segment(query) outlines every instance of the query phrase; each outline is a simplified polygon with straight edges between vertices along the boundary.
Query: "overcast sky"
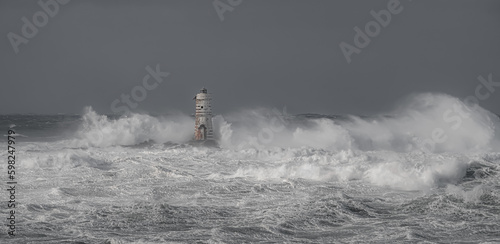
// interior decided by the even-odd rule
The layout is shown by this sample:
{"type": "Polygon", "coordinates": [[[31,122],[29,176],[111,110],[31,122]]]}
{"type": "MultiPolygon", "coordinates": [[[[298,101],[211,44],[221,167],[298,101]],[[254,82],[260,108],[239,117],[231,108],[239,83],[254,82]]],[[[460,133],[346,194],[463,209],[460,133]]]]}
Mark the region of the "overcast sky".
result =
{"type": "MultiPolygon", "coordinates": [[[[0,5],[0,76],[2,86],[0,92],[0,113],[80,113],[85,106],[91,106],[100,113],[112,113],[111,104],[123,94],[146,91],[146,95],[135,110],[156,113],[179,111],[189,114],[194,112],[193,96],[204,86],[213,94],[214,112],[218,114],[240,109],[260,106],[281,109],[285,105],[290,113],[372,114],[387,110],[408,94],[422,92],[442,92],[461,98],[472,95],[479,84],[477,77],[492,74],[494,81],[500,82],[500,1],[472,0],[467,1],[401,0],[398,14],[391,14],[391,21],[371,38],[367,46],[352,54],[349,64],[339,45],[343,42],[354,46],[355,27],[365,30],[365,25],[375,19],[369,12],[387,10],[390,0],[341,1],[325,0],[244,0],[239,5],[231,6],[228,0],[219,0],[233,10],[222,13],[222,21],[211,0],[74,0],[64,5],[60,3],[58,11],[44,21],[43,8],[34,0],[1,0],[0,5]],[[161,71],[171,73],[153,88],[157,81],[149,75],[148,85],[151,90],[144,89],[143,78],[149,74],[145,67],[155,68],[158,63],[161,71]],[[27,38],[23,34],[23,17],[33,24],[33,16],[39,22],[38,32],[27,38]],[[16,38],[17,45],[10,43],[13,35],[26,39],[23,44],[16,38]]],[[[481,106],[500,114],[500,86],[491,97],[481,102],[481,106]]],[[[126,106],[119,100],[118,106],[126,106]]]]}

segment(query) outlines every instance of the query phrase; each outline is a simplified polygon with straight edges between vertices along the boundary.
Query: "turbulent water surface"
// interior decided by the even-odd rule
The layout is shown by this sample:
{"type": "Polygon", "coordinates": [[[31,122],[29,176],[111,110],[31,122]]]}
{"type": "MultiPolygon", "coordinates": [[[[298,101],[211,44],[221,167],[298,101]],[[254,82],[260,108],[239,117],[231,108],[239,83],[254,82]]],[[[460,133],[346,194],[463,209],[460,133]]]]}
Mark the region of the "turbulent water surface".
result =
{"type": "MultiPolygon", "coordinates": [[[[9,127],[15,124],[17,172],[16,238],[9,238],[6,227],[7,205],[1,204],[4,231],[0,232],[1,243],[249,243],[257,242],[314,243],[356,242],[500,243],[500,177],[499,117],[479,107],[468,107],[455,98],[437,94],[421,94],[410,98],[387,116],[360,117],[356,116],[288,115],[284,110],[260,109],[242,111],[213,117],[219,147],[205,147],[190,143],[194,128],[194,118],[181,115],[157,116],[130,114],[123,117],[99,115],[89,108],[81,115],[3,115],[0,120],[5,136],[9,127]]],[[[9,197],[5,190],[1,197],[3,202],[9,197]]],[[[6,160],[8,154],[4,149],[0,156],[6,160]]],[[[1,174],[7,176],[5,162],[1,174]]]]}

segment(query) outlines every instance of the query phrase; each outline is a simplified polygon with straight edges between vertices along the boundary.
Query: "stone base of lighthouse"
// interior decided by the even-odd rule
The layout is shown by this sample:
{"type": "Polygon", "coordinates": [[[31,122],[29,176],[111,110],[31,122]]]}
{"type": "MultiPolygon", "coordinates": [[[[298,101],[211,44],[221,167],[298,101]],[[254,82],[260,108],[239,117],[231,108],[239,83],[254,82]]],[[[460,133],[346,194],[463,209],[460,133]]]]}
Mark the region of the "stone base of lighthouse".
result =
{"type": "Polygon", "coordinates": [[[193,141],[189,141],[188,144],[194,146],[206,147],[210,147],[219,148],[219,145],[217,141],[215,140],[191,140],[193,141]]]}
{"type": "Polygon", "coordinates": [[[195,140],[213,140],[213,132],[212,121],[211,117],[207,117],[199,116],[200,117],[196,117],[195,128],[195,140]]]}

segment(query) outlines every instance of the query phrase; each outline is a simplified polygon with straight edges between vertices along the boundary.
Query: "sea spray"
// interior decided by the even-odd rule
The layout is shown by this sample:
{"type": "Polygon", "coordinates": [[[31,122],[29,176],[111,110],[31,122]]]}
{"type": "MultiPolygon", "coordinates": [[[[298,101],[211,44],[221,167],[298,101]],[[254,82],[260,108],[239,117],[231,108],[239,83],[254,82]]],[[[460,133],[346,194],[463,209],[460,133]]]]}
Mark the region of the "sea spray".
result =
{"type": "Polygon", "coordinates": [[[194,120],[188,116],[182,115],[177,115],[166,118],[162,117],[158,118],[143,114],[131,114],[114,119],[111,119],[104,115],[99,115],[89,107],[86,108],[82,118],[83,120],[80,130],[75,135],[76,139],[71,142],[74,147],[91,146],[104,147],[116,145],[133,145],[147,141],[152,140],[159,143],[171,142],[182,143],[189,141],[192,137],[194,120]]]}

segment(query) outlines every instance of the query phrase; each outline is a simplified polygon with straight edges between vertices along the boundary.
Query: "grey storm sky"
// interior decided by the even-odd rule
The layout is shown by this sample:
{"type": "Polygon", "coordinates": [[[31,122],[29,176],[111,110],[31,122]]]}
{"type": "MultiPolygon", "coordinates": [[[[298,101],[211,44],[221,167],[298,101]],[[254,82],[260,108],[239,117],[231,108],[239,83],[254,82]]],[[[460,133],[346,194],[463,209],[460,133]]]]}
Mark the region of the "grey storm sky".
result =
{"type": "MultiPolygon", "coordinates": [[[[0,113],[80,113],[85,106],[92,106],[98,113],[111,113],[111,103],[123,94],[130,94],[134,87],[142,84],[143,77],[148,74],[145,67],[160,64],[160,70],[171,74],[156,88],[147,92],[147,98],[134,110],[158,113],[177,111],[189,114],[194,112],[193,96],[204,86],[214,95],[214,113],[224,113],[242,108],[265,107],[287,108],[290,113],[372,114],[389,109],[410,93],[437,92],[449,94],[462,99],[475,93],[479,75],[486,77],[491,73],[494,81],[500,82],[500,1],[488,0],[467,1],[400,0],[402,11],[391,19],[361,52],[351,56],[352,62],[348,64],[339,46],[342,41],[354,46],[355,27],[365,28],[367,22],[374,20],[370,12],[387,9],[388,0],[343,1],[323,0],[245,0],[232,11],[223,13],[224,21],[220,20],[211,0],[74,0],[60,7],[58,13],[25,44],[21,44],[16,55],[7,35],[11,32],[22,36],[23,16],[32,21],[33,15],[42,9],[35,0],[2,0],[0,4],[0,78],[2,86],[0,92],[0,113]]],[[[497,91],[479,105],[500,115],[500,86],[497,91]]]]}

